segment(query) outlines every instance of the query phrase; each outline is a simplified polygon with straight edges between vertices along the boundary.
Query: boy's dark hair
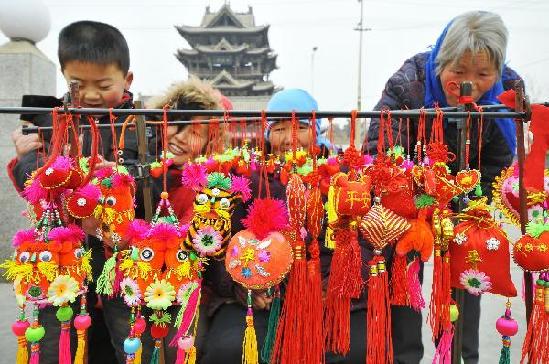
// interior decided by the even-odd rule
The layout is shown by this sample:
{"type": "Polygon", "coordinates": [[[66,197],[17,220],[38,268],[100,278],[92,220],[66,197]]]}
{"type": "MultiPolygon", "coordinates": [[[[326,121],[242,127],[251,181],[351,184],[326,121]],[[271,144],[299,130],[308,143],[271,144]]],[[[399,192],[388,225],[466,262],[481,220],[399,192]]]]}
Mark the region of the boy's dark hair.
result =
{"type": "Polygon", "coordinates": [[[68,25],[61,30],[59,34],[58,56],[62,71],[63,71],[67,62],[76,61],[108,65],[106,64],[116,64],[122,72],[126,75],[129,69],[130,63],[129,51],[127,43],[121,32],[116,28],[108,24],[92,21],[79,21],[68,25]]]}

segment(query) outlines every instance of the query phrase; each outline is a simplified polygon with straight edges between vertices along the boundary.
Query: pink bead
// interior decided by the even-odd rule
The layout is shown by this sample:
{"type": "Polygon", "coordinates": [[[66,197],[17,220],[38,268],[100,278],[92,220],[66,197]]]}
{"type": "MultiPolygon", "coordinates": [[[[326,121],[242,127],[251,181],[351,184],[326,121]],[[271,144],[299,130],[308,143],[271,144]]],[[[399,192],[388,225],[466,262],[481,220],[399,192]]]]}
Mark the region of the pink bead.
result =
{"type": "Polygon", "coordinates": [[[134,328],[135,334],[140,335],[145,331],[146,327],[146,323],[145,319],[141,316],[138,316],[135,321],[134,328]]]}
{"type": "Polygon", "coordinates": [[[194,337],[190,336],[185,336],[187,337],[180,337],[178,340],[178,348],[181,350],[187,351],[188,350],[194,345],[194,337]]]}
{"type": "Polygon", "coordinates": [[[504,336],[514,336],[518,331],[518,325],[516,321],[516,320],[502,316],[497,320],[496,324],[496,328],[501,335],[504,336]]]}
{"type": "Polygon", "coordinates": [[[18,320],[12,324],[12,332],[13,332],[15,336],[24,336],[26,330],[30,325],[28,321],[22,321],[18,320]]]}
{"type": "Polygon", "coordinates": [[[88,315],[77,315],[74,319],[74,324],[73,322],[74,327],[78,330],[84,330],[88,329],[91,325],[91,317],[88,315]]]}

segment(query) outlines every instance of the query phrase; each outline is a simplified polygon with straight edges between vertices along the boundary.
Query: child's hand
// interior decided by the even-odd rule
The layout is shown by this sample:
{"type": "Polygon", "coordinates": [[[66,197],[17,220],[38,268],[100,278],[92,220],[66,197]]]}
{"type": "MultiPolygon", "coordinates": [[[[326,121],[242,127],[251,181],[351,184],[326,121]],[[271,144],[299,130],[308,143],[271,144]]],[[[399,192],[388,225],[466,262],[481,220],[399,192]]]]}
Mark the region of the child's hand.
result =
{"type": "MultiPolygon", "coordinates": [[[[253,309],[258,310],[269,310],[272,302],[272,297],[268,296],[266,291],[265,290],[261,291],[252,291],[252,305],[253,309]]],[[[247,306],[247,289],[239,285],[234,288],[236,297],[239,303],[241,303],[243,306],[247,306]]]]}
{"type": "Polygon", "coordinates": [[[95,165],[95,170],[97,170],[108,167],[112,168],[113,167],[117,164],[116,163],[112,161],[105,160],[103,156],[99,155],[98,155],[96,164],[95,165]]]}
{"type": "Polygon", "coordinates": [[[17,156],[17,159],[19,159],[26,154],[34,150],[38,149],[42,147],[42,142],[41,142],[38,134],[34,134],[22,135],[22,126],[13,131],[11,137],[15,147],[17,156]]]}

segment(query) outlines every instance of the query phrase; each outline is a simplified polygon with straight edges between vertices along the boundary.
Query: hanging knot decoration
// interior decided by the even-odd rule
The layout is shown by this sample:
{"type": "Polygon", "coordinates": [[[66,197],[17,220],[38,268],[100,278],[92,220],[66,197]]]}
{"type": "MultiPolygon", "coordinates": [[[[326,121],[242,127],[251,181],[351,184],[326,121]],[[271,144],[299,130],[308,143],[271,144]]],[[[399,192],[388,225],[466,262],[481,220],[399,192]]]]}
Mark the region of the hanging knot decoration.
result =
{"type": "Polygon", "coordinates": [[[289,228],[287,233],[293,252],[294,261],[290,272],[284,301],[277,330],[276,340],[271,361],[282,363],[288,363],[302,362],[306,351],[300,349],[306,345],[302,334],[306,318],[306,306],[302,301],[303,292],[307,289],[307,269],[305,245],[301,232],[305,222],[306,210],[305,187],[300,177],[296,174],[292,174],[287,184],[286,194],[289,218],[289,228]]]}
{"type": "Polygon", "coordinates": [[[515,335],[518,331],[518,325],[517,321],[512,318],[511,313],[511,304],[509,300],[506,305],[506,309],[505,314],[498,319],[496,323],[496,328],[498,332],[502,335],[502,348],[501,350],[499,364],[510,364],[511,362],[510,355],[511,337],[515,335]]]}
{"type": "Polygon", "coordinates": [[[540,364],[549,362],[549,351],[546,349],[549,344],[549,315],[548,311],[549,305],[549,275],[545,272],[540,274],[535,286],[534,305],[530,318],[522,349],[521,364],[525,363],[540,364]]]}
{"type": "Polygon", "coordinates": [[[382,254],[384,248],[398,239],[410,228],[410,224],[404,219],[381,205],[378,198],[366,216],[363,217],[360,223],[360,229],[364,237],[372,246],[374,250],[374,256],[368,264],[370,268],[370,276],[368,280],[367,323],[367,362],[380,363],[392,362],[393,352],[392,344],[390,302],[387,267],[385,259],[382,254]]]}
{"type": "Polygon", "coordinates": [[[311,174],[316,176],[308,181],[311,187],[308,192],[306,204],[307,208],[306,225],[307,230],[311,239],[308,248],[310,258],[307,264],[307,271],[309,291],[307,303],[307,311],[306,328],[304,332],[305,339],[310,343],[309,348],[306,352],[306,363],[324,363],[324,355],[323,314],[322,289],[319,254],[320,255],[318,239],[324,220],[324,216],[325,212],[322,200],[322,193],[320,187],[320,176],[318,175],[317,150],[316,139],[317,141],[316,118],[316,113],[314,112],[310,123],[313,143],[310,151],[313,156],[313,171],[311,174]]]}

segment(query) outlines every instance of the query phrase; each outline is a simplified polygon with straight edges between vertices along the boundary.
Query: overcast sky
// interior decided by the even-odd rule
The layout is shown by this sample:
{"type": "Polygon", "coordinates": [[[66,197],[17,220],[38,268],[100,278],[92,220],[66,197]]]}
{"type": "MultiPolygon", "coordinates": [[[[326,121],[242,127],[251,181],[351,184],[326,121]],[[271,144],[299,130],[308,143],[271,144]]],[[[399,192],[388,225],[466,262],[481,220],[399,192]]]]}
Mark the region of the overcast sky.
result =
{"type": "MultiPolygon", "coordinates": [[[[452,17],[469,10],[488,10],[500,14],[508,27],[510,35],[507,57],[508,64],[525,78],[531,95],[538,100],[549,101],[549,0],[462,0],[458,1],[434,0],[364,0],[364,25],[373,29],[364,33],[363,72],[362,82],[363,110],[371,109],[379,98],[385,82],[400,66],[404,60],[433,44],[446,24],[452,17]]],[[[229,2],[234,11],[245,12],[250,4],[256,17],[256,24],[270,24],[269,37],[271,46],[278,55],[278,69],[270,74],[277,87],[311,89],[314,76],[314,94],[322,110],[349,110],[356,107],[358,64],[358,32],[354,30],[360,19],[360,3],[356,0],[234,0],[229,2]],[[311,68],[312,49],[318,47],[314,60],[314,75],[311,68]]],[[[175,29],[174,25],[199,25],[207,4],[215,11],[223,4],[224,0],[71,0],[43,0],[50,10],[52,26],[48,37],[37,45],[57,65],[57,34],[62,27],[77,20],[90,19],[109,23],[119,28],[127,38],[131,54],[131,67],[136,77],[131,89],[135,93],[154,94],[161,92],[173,81],[187,78],[186,68],[173,56],[177,49],[189,46],[175,29]]],[[[57,93],[62,95],[66,86],[59,71],[57,93]]],[[[0,45],[8,40],[0,34],[0,45]]]]}

